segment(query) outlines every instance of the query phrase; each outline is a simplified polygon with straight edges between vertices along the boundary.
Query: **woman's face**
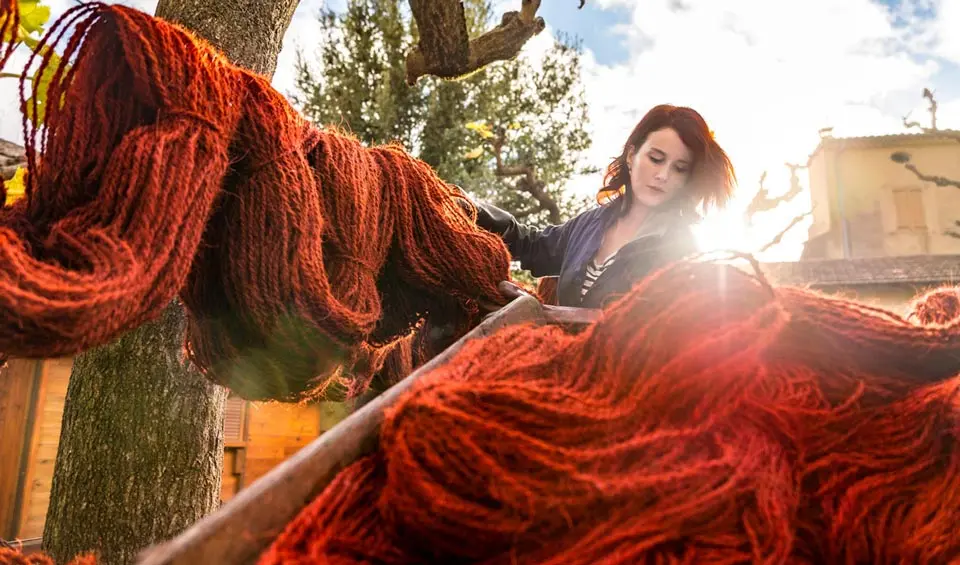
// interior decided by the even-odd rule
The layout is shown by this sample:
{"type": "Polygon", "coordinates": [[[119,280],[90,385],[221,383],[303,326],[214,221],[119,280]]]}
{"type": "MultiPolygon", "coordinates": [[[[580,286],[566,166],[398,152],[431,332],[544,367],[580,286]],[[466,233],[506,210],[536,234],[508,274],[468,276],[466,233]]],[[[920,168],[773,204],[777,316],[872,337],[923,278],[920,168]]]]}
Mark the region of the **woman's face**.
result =
{"type": "Polygon", "coordinates": [[[659,206],[671,200],[683,191],[693,165],[692,155],[675,130],[668,127],[649,134],[642,146],[629,156],[630,178],[634,202],[652,208],[659,206]]]}

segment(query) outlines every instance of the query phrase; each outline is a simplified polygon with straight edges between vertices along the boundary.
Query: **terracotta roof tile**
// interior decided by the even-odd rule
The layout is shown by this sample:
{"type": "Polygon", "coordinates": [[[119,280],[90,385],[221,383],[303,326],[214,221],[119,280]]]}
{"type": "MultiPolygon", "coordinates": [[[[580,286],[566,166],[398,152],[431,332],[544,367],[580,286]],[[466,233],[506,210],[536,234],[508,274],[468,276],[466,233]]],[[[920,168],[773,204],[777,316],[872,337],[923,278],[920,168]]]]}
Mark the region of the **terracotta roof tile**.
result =
{"type": "Polygon", "coordinates": [[[841,259],[811,259],[794,262],[768,263],[761,264],[762,270],[771,281],[781,285],[822,287],[833,286],[848,286],[882,284],[937,284],[960,283],[960,255],[918,255],[910,256],[841,259]]]}

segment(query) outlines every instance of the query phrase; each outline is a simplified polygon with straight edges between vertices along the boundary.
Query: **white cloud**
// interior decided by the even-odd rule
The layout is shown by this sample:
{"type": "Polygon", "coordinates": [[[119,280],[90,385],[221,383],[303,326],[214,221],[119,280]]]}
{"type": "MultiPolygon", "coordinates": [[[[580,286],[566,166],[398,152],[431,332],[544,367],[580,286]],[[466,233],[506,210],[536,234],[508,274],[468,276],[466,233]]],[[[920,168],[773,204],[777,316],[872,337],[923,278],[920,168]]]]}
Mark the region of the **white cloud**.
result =
{"type": "MultiPolygon", "coordinates": [[[[939,67],[932,59],[920,63],[907,52],[909,34],[893,25],[892,16],[881,6],[867,0],[810,0],[802,3],[764,0],[647,0],[643,2],[597,0],[597,6],[630,8],[630,24],[622,27],[631,56],[623,65],[602,65],[588,54],[584,59],[594,141],[591,160],[600,167],[619,151],[631,129],[647,110],[658,103],[688,104],[702,113],[737,166],[741,187],[740,196],[730,213],[713,219],[705,228],[706,238],[723,245],[750,246],[746,238],[771,237],[799,211],[785,209],[780,218],[768,218],[768,224],[751,234],[740,227],[738,214],[755,193],[760,172],[770,170],[768,189],[785,191],[788,177],[784,162],[804,162],[817,143],[817,129],[833,125],[836,135],[860,135],[902,131],[901,117],[908,108],[885,113],[892,95],[909,93],[915,100],[939,67]]],[[[787,256],[797,256],[804,237],[779,249],[787,256]]]]}
{"type": "Polygon", "coordinates": [[[281,52],[278,58],[277,67],[271,83],[282,94],[289,94],[294,86],[295,76],[296,54],[299,49],[307,58],[313,54],[317,43],[320,27],[317,17],[321,9],[326,6],[335,9],[342,8],[342,1],[326,2],[322,0],[300,0],[284,38],[281,52]]]}
{"type": "Polygon", "coordinates": [[[937,0],[936,7],[937,19],[933,27],[935,50],[937,54],[955,63],[960,63],[960,36],[957,32],[960,27],[960,0],[937,0]]]}

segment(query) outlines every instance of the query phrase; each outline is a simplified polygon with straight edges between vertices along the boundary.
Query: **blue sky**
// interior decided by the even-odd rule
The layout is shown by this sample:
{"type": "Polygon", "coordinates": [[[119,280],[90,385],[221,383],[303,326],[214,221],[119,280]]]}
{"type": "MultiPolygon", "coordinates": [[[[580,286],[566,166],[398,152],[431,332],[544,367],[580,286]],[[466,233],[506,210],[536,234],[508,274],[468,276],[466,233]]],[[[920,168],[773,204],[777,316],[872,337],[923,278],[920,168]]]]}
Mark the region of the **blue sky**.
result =
{"type": "MultiPolygon", "coordinates": [[[[577,35],[584,41],[584,79],[590,111],[593,146],[584,161],[601,167],[618,151],[634,123],[653,105],[666,102],[693,106],[703,114],[734,161],[740,180],[739,196],[731,213],[709,220],[702,241],[749,250],[752,241],[765,241],[792,217],[810,208],[809,198],[802,197],[749,230],[739,221],[739,212],[754,195],[761,172],[769,171],[767,187],[775,192],[788,189],[786,162],[804,162],[818,142],[817,129],[831,125],[838,136],[903,132],[902,117],[910,111],[914,119],[927,120],[921,89],[933,88],[940,104],[938,126],[960,128],[960,25],[960,0],[588,0],[584,9],[577,10],[578,0],[544,0],[540,11],[548,28],[526,46],[523,56],[534,65],[558,31],[577,35]]],[[[297,46],[310,52],[318,33],[314,18],[322,0],[302,0],[287,33],[273,84],[282,92],[290,92],[297,46]]],[[[0,137],[20,141],[14,81],[0,82],[0,137]]],[[[806,233],[801,224],[766,258],[791,259],[799,255],[806,233]]],[[[591,192],[600,181],[597,175],[573,180],[569,190],[591,192]]],[[[518,8],[521,0],[495,0],[495,13],[518,8]]],[[[124,0],[128,4],[152,12],[157,0],[124,0]]],[[[56,16],[74,0],[47,0],[56,16]]],[[[346,0],[330,0],[332,9],[342,8],[346,0]]]]}

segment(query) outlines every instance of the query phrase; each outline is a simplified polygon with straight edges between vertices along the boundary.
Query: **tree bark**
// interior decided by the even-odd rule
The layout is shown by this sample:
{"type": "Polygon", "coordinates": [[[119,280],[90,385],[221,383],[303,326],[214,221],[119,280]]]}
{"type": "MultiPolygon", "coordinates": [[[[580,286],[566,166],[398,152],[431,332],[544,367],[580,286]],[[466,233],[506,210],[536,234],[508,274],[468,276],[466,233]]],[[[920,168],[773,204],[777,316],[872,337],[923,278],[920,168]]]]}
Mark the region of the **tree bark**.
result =
{"type": "Polygon", "coordinates": [[[182,25],[206,40],[219,49],[234,63],[259,74],[270,77],[274,74],[283,39],[300,0],[232,0],[228,1],[182,0],[159,0],[156,11],[157,16],[182,25]]]}
{"type": "Polygon", "coordinates": [[[67,393],[61,433],[43,541],[44,547],[57,562],[64,563],[77,554],[92,550],[99,551],[102,564],[132,563],[141,548],[176,534],[218,507],[223,455],[223,413],[227,391],[201,376],[183,355],[183,338],[187,323],[183,308],[172,306],[166,309],[161,318],[128,334],[112,344],[77,356],[67,393]]]}
{"type": "MultiPolygon", "coordinates": [[[[114,343],[77,356],[66,398],[61,434],[42,546],[57,562],[66,562],[79,553],[98,551],[101,565],[132,564],[142,548],[172,537],[218,507],[223,459],[223,414],[227,391],[204,378],[183,356],[186,316],[179,302],[172,303],[158,320],[133,331],[114,343]]],[[[234,63],[271,78],[287,27],[300,0],[160,0],[156,15],[181,24],[223,51],[234,63]]]]}
{"type": "Polygon", "coordinates": [[[430,75],[448,79],[463,77],[497,61],[509,60],[516,56],[528,40],[545,28],[545,21],[536,15],[542,0],[521,0],[521,10],[503,13],[500,25],[472,40],[468,39],[463,8],[461,0],[410,0],[410,6],[420,34],[420,42],[407,54],[407,84],[415,84],[420,77],[430,75]]]}

